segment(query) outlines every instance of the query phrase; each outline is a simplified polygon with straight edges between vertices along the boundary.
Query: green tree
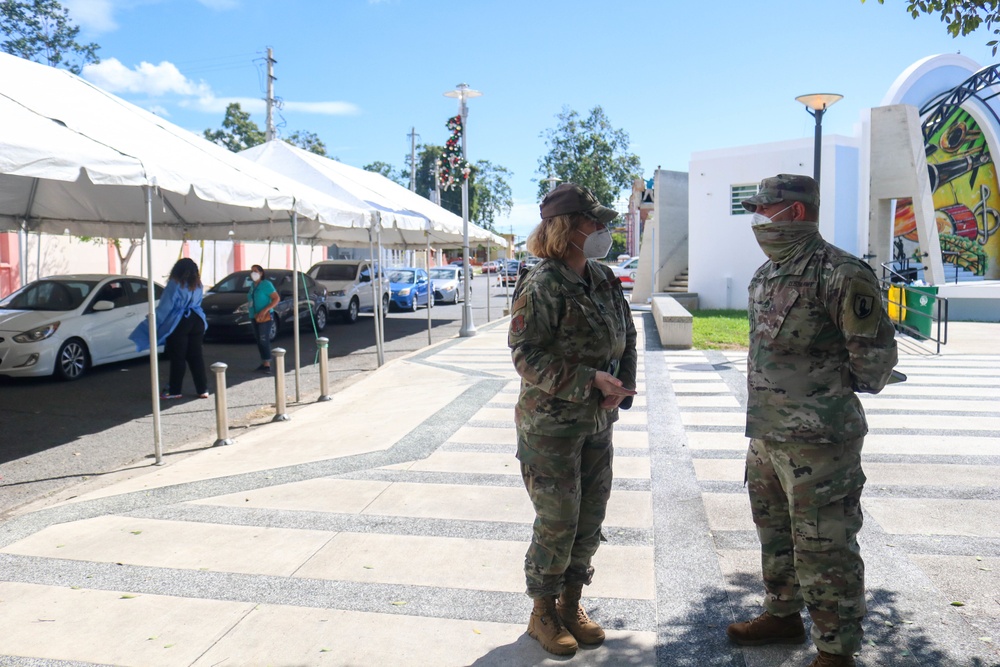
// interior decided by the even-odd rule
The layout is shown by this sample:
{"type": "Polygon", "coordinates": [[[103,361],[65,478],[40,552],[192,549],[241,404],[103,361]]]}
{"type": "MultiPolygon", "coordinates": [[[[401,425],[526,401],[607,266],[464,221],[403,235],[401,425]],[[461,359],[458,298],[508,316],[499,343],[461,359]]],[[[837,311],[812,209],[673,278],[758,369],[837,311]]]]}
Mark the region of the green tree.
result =
{"type": "Polygon", "coordinates": [[[286,140],[289,144],[293,145],[318,155],[326,157],[329,157],[324,142],[314,133],[306,131],[296,131],[291,133],[286,140]]]}
{"type": "Polygon", "coordinates": [[[0,44],[0,49],[9,54],[55,67],[62,67],[76,74],[80,74],[84,64],[101,62],[96,52],[100,47],[97,43],[81,44],[76,41],[81,28],[71,22],[68,10],[55,0],[0,0],[0,32],[6,37],[0,44]]]}
{"type": "Polygon", "coordinates": [[[362,169],[372,172],[377,173],[397,183],[404,187],[408,187],[409,173],[403,169],[399,169],[388,163],[381,161],[374,161],[374,162],[364,165],[362,169]]]}
{"type": "MultiPolygon", "coordinates": [[[[641,175],[641,166],[638,156],[629,152],[629,134],[623,130],[614,128],[600,106],[594,106],[587,118],[582,118],[579,113],[566,107],[557,115],[558,127],[548,129],[540,135],[545,139],[548,150],[547,154],[538,159],[538,173],[542,179],[553,175],[561,180],[580,184],[590,189],[603,204],[613,204],[624,189],[631,187],[633,179],[641,175]]],[[[538,199],[542,199],[549,190],[549,183],[539,180],[538,199]]]]}
{"type": "Polygon", "coordinates": [[[513,204],[511,188],[508,182],[511,173],[507,168],[493,164],[487,160],[479,160],[473,166],[470,175],[470,220],[476,224],[496,232],[494,225],[496,219],[502,215],[507,215],[511,212],[513,204]]]}
{"type": "MultiPolygon", "coordinates": [[[[974,32],[984,23],[993,35],[1000,35],[1000,23],[1000,3],[996,0],[907,0],[907,10],[915,20],[922,15],[939,15],[940,20],[946,24],[947,31],[952,37],[965,36],[974,32]]],[[[992,54],[996,55],[1000,42],[996,39],[987,42],[987,45],[992,47],[992,54]]],[[[878,0],[879,4],[884,4],[884,0],[878,0]]]]}
{"type": "Polygon", "coordinates": [[[249,112],[244,112],[239,103],[231,103],[227,107],[224,119],[222,123],[222,129],[218,130],[205,129],[204,134],[205,138],[233,152],[238,152],[265,142],[265,134],[250,118],[249,112]]]}

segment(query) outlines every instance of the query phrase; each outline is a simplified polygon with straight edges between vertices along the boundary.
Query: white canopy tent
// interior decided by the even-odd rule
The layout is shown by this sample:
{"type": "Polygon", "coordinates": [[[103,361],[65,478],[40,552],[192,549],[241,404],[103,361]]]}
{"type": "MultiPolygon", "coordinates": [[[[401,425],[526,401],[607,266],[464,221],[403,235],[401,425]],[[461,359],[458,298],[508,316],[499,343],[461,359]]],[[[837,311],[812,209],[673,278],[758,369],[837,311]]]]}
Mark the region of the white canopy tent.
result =
{"type": "MultiPolygon", "coordinates": [[[[381,258],[382,246],[413,248],[426,245],[429,259],[430,246],[462,246],[464,234],[462,218],[379,174],[347,165],[277,140],[243,150],[240,155],[318,190],[370,211],[374,218],[371,235],[354,243],[342,242],[338,245],[373,246],[372,256],[381,258]]],[[[478,242],[506,247],[506,239],[470,223],[469,239],[478,242]]],[[[374,323],[379,364],[383,363],[384,335],[381,326],[381,302],[374,282],[376,316],[374,323]]],[[[431,310],[428,306],[428,339],[430,343],[431,310]]]]}
{"type": "MultiPolygon", "coordinates": [[[[349,238],[357,229],[366,234],[372,220],[369,213],[276,174],[98,88],[71,73],[0,53],[0,206],[0,231],[38,231],[113,238],[153,238],[154,226],[162,239],[294,239],[301,233],[334,242],[339,231],[349,238]]],[[[156,345],[150,351],[155,454],[158,464],[161,458],[156,345]]],[[[151,244],[147,242],[147,266],[152,266],[151,244]]],[[[154,291],[150,285],[150,316],[154,310],[154,291]]],[[[151,339],[156,339],[155,318],[151,317],[151,339]]]]}

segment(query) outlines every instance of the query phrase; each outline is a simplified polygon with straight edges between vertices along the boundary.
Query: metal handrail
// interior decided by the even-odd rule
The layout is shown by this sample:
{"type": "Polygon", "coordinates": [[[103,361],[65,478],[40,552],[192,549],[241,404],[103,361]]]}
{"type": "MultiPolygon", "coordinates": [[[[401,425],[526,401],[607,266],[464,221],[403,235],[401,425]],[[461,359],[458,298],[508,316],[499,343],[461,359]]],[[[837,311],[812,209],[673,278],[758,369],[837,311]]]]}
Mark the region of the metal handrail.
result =
{"type": "MultiPolygon", "coordinates": [[[[910,337],[921,341],[930,340],[936,344],[936,354],[940,354],[942,345],[948,344],[948,318],[949,306],[947,297],[934,295],[936,313],[928,314],[915,309],[911,306],[904,317],[904,313],[907,309],[907,292],[920,297],[928,297],[927,293],[908,285],[887,280],[884,275],[880,281],[887,303],[896,306],[894,310],[886,305],[896,330],[910,337]],[[933,335],[929,336],[921,332],[912,322],[919,318],[929,318],[931,323],[937,322],[936,330],[933,335]],[[890,288],[898,289],[900,297],[898,301],[894,299],[890,288]],[[896,317],[892,318],[891,312],[895,310],[896,317]]],[[[892,273],[896,273],[891,269],[883,264],[883,268],[892,273]]]]}

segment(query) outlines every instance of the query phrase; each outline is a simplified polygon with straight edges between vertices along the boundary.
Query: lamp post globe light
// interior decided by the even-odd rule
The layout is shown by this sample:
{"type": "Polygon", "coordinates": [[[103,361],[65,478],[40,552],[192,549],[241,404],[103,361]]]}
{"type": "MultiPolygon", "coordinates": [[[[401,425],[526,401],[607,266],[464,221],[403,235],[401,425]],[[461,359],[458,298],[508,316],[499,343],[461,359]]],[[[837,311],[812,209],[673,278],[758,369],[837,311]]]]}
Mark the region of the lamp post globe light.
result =
{"type": "Polygon", "coordinates": [[[541,180],[548,183],[548,191],[551,192],[562,179],[551,175],[546,178],[541,180]]]}
{"type": "MultiPolygon", "coordinates": [[[[468,178],[463,178],[462,183],[463,255],[463,298],[462,323],[459,333],[460,337],[470,337],[476,335],[476,330],[472,317],[470,298],[470,283],[469,234],[468,230],[469,220],[469,205],[468,178]]],[[[459,99],[459,114],[462,125],[462,158],[467,160],[467,122],[468,110],[465,100],[481,96],[481,92],[471,89],[466,83],[459,83],[454,90],[445,92],[443,96],[459,99]]]]}
{"type": "Polygon", "coordinates": [[[819,184],[820,178],[822,125],[822,119],[826,110],[835,103],[843,98],[841,94],[820,93],[799,96],[794,99],[805,105],[807,110],[815,119],[814,162],[814,170],[813,177],[819,184]]]}

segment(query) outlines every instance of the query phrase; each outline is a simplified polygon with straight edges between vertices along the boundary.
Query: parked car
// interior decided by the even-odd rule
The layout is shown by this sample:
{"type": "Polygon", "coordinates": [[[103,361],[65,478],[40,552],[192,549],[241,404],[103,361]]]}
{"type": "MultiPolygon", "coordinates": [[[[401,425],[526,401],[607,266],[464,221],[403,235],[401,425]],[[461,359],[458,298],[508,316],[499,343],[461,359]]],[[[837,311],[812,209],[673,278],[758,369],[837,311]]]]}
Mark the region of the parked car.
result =
{"type": "Polygon", "coordinates": [[[430,268],[429,273],[435,302],[458,304],[459,300],[464,299],[464,279],[461,267],[449,266],[430,268]]]}
{"type": "MultiPolygon", "coordinates": [[[[64,380],[78,380],[93,366],[144,356],[149,352],[136,352],[135,344],[127,337],[148,313],[148,284],[146,279],[134,276],[98,274],[80,274],[48,277],[29,283],[0,301],[0,375],[19,377],[53,375],[64,380]]],[[[154,296],[158,301],[164,288],[155,283],[154,296]]]]}
{"type": "Polygon", "coordinates": [[[525,262],[516,260],[508,260],[506,264],[500,271],[498,275],[498,284],[503,285],[511,285],[516,283],[522,269],[525,268],[525,262]]]}
{"type": "Polygon", "coordinates": [[[625,289],[632,289],[634,286],[635,278],[638,268],[639,257],[633,257],[610,267],[625,289]]]}
{"type": "MultiPolygon", "coordinates": [[[[252,337],[251,319],[249,315],[247,296],[251,283],[250,270],[245,270],[230,274],[204,294],[203,307],[208,323],[207,337],[252,337]]],[[[313,320],[317,331],[325,330],[327,322],[326,289],[304,273],[298,271],[300,320],[311,332],[313,320]]],[[[273,341],[281,329],[291,327],[293,323],[292,271],[285,269],[266,269],[266,279],[272,282],[280,297],[279,303],[275,306],[269,338],[273,341]]]]}
{"type": "Polygon", "coordinates": [[[412,267],[403,267],[387,270],[391,288],[391,304],[398,309],[416,311],[419,305],[429,305],[429,299],[434,299],[433,294],[429,289],[429,282],[427,273],[424,269],[412,267]]]}
{"type": "MultiPolygon", "coordinates": [[[[359,312],[374,312],[374,291],[372,287],[372,261],[365,259],[360,260],[327,260],[316,263],[306,273],[327,289],[327,308],[331,314],[338,314],[343,321],[350,324],[356,322],[359,312]]],[[[386,313],[389,305],[391,290],[387,277],[383,273],[381,281],[382,314],[386,313]]]]}
{"type": "Polygon", "coordinates": [[[494,273],[500,270],[502,266],[502,261],[490,261],[484,263],[481,268],[482,269],[482,273],[487,274],[494,273]]]}
{"type": "MultiPolygon", "coordinates": [[[[449,266],[464,268],[464,260],[460,258],[456,259],[450,261],[449,266]]],[[[475,271],[475,265],[473,260],[470,260],[469,267],[469,271],[470,281],[474,279],[475,271]]]]}

